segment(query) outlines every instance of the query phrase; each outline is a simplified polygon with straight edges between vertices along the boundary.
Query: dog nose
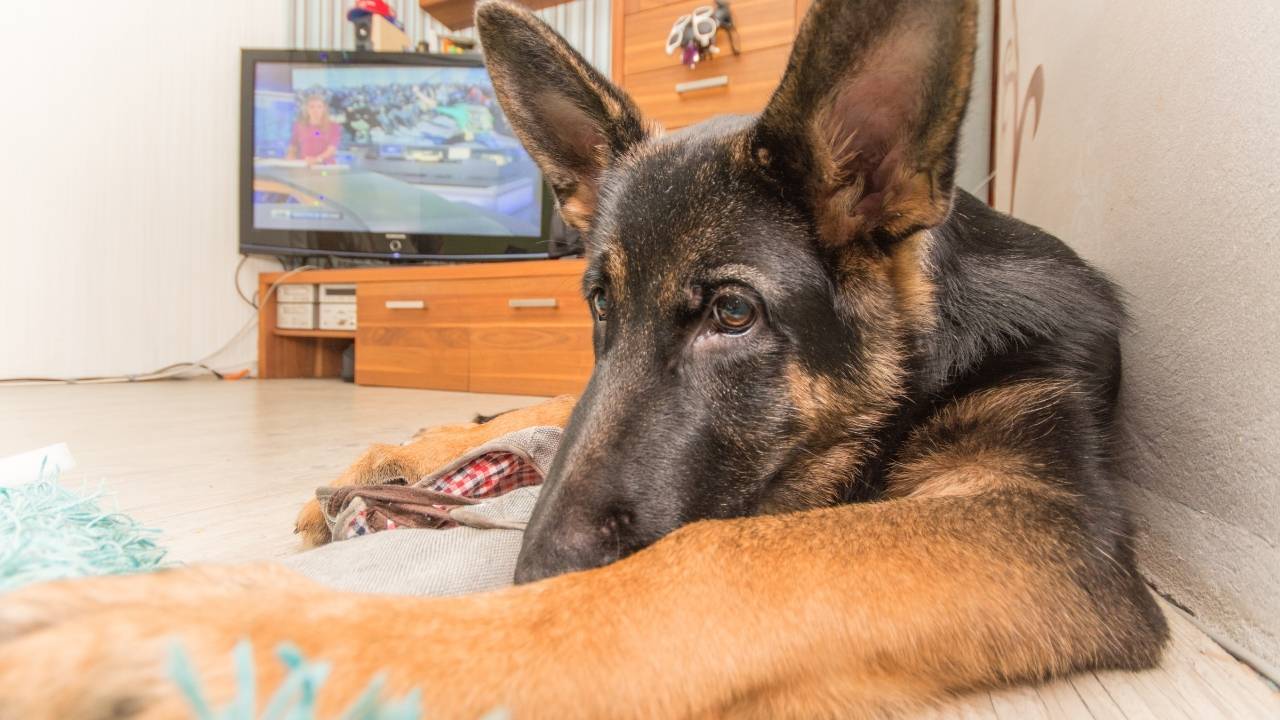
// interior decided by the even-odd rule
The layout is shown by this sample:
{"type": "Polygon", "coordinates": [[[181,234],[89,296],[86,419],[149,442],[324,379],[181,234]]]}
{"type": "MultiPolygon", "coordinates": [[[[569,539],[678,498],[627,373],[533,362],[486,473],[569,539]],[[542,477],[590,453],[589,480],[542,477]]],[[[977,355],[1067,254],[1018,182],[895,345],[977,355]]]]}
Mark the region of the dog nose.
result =
{"type": "Polygon", "coordinates": [[[517,584],[527,583],[565,573],[606,565],[623,557],[629,550],[628,532],[633,522],[631,512],[613,509],[590,520],[564,517],[558,522],[530,528],[530,535],[526,535],[517,563],[515,578],[517,584]]]}

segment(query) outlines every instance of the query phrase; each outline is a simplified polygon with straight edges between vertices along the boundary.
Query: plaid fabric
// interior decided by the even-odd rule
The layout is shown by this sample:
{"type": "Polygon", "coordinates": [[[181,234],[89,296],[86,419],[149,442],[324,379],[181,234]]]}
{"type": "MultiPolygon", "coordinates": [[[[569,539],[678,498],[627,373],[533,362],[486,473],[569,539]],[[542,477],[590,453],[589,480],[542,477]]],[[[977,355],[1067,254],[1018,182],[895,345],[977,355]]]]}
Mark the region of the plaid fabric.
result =
{"type": "Polygon", "coordinates": [[[430,487],[402,487],[374,486],[321,490],[329,499],[322,498],[327,514],[334,518],[331,530],[334,540],[339,540],[401,527],[442,529],[455,527],[459,524],[452,514],[451,509],[472,504],[481,499],[496,497],[522,487],[541,484],[544,480],[535,465],[515,453],[499,451],[480,455],[453,471],[437,478],[430,487]],[[438,504],[442,499],[439,493],[469,500],[438,504]]]}
{"type": "Polygon", "coordinates": [[[496,497],[521,487],[540,484],[543,480],[535,467],[516,454],[507,452],[493,452],[478,457],[454,471],[437,479],[430,489],[436,491],[464,497],[477,498],[496,497]]]}
{"type": "Polygon", "coordinates": [[[316,493],[333,539],[338,540],[399,528],[448,528],[462,525],[470,528],[523,530],[527,519],[492,515],[486,509],[486,502],[527,487],[542,485],[542,471],[551,465],[560,442],[561,428],[538,426],[515,431],[475,448],[409,486],[396,482],[367,486],[328,486],[317,488],[316,493]]]}

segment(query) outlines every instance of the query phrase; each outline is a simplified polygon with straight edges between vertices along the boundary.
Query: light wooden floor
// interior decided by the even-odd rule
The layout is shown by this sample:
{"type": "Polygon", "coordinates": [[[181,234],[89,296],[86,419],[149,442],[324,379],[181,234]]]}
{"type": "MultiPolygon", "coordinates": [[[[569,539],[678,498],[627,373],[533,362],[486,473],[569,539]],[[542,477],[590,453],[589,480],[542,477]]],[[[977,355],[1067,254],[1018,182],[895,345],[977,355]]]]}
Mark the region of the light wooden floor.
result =
{"type": "MultiPolygon", "coordinates": [[[[124,385],[0,388],[0,457],[58,442],[67,442],[80,465],[65,480],[100,482],[117,495],[120,509],[163,531],[172,558],[184,561],[239,561],[279,557],[297,550],[292,528],[294,512],[315,487],[327,482],[371,442],[400,442],[422,426],[467,420],[477,412],[495,412],[534,402],[533,398],[358,387],[334,381],[195,381],[124,385]]],[[[1041,687],[975,694],[927,716],[942,718],[1080,718],[1121,719],[1280,718],[1280,695],[1170,608],[1174,641],[1161,668],[1145,673],[1091,673],[1041,687]]]]}

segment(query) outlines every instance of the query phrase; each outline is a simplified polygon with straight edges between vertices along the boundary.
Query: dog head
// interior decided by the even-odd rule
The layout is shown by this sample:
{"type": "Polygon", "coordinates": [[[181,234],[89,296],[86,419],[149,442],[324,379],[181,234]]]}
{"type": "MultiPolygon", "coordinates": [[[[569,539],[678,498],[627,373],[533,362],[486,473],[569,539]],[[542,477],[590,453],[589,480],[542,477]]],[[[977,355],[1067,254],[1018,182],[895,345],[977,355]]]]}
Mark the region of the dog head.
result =
{"type": "Polygon", "coordinates": [[[760,117],[719,119],[666,135],[645,123],[633,102],[540,21],[516,6],[494,1],[478,7],[477,24],[499,99],[517,134],[545,173],[566,221],[584,233],[588,258],[583,290],[595,315],[595,369],[568,427],[527,532],[516,577],[521,581],[602,565],[634,552],[689,521],[785,511],[833,503],[847,493],[880,428],[903,391],[905,342],[932,317],[930,276],[923,259],[930,229],[945,221],[951,208],[957,135],[967,99],[974,42],[974,6],[971,0],[818,0],[803,23],[781,83],[760,117]]]}

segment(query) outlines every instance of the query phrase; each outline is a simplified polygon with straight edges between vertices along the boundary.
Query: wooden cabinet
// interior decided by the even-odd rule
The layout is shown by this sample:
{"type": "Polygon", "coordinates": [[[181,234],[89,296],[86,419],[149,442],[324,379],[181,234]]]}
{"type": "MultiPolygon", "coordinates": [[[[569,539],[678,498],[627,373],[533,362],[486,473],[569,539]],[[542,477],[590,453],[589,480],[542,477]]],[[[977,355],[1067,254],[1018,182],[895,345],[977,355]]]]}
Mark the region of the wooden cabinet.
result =
{"type": "MultiPolygon", "coordinates": [[[[262,305],[259,353],[261,377],[322,377],[338,375],[342,350],[354,341],[358,384],[517,394],[548,395],[581,392],[594,365],[591,341],[592,319],[580,292],[581,259],[451,266],[310,271],[290,276],[283,283],[356,283],[357,328],[354,332],[277,330],[274,326],[275,304],[273,297],[262,305]]],[[[273,273],[260,276],[260,297],[283,274],[273,273]]]]}
{"type": "Polygon", "coordinates": [[[796,31],[810,0],[734,0],[731,5],[742,54],[733,55],[726,32],[721,31],[717,43],[722,51],[710,60],[699,63],[692,71],[681,64],[679,54],[665,55],[665,40],[674,20],[702,3],[685,0],[614,0],[614,29],[613,78],[633,97],[646,118],[657,121],[668,129],[680,128],[718,114],[753,114],[762,110],[784,72],[796,31]]]}
{"type": "Polygon", "coordinates": [[[465,391],[470,390],[470,341],[467,329],[458,327],[405,326],[365,327],[357,329],[356,380],[361,385],[371,385],[465,391]]]}

